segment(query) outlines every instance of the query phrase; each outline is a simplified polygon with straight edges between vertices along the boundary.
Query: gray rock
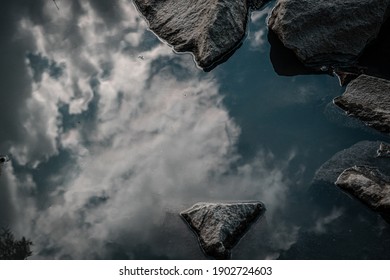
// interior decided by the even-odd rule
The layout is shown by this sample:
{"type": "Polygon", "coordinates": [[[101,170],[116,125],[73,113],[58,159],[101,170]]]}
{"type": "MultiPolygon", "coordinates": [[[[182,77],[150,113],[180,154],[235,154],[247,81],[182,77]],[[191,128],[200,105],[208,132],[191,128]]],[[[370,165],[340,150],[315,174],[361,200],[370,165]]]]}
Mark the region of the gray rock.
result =
{"type": "Polygon", "coordinates": [[[268,24],[270,29],[277,34],[279,38],[287,48],[292,49],[301,61],[310,66],[335,65],[349,65],[355,62],[367,45],[376,37],[379,32],[380,28],[386,17],[386,12],[389,6],[390,0],[335,0],[331,1],[325,0],[278,0],[270,18],[268,24]]]}
{"type": "MultiPolygon", "coordinates": [[[[358,165],[359,166],[370,166],[379,169],[382,173],[386,174],[390,174],[390,161],[388,158],[378,157],[377,152],[383,142],[377,141],[361,141],[347,149],[345,149],[335,154],[332,158],[327,161],[317,170],[313,180],[315,182],[324,182],[333,184],[337,179],[340,174],[346,169],[352,166],[358,165]]],[[[389,145],[385,143],[383,144],[389,145]]]]}
{"type": "Polygon", "coordinates": [[[218,259],[225,259],[230,258],[230,251],[243,235],[254,221],[264,213],[265,209],[264,205],[260,202],[239,202],[237,203],[197,203],[190,208],[180,213],[197,235],[201,246],[206,254],[218,259]]]}
{"type": "Polygon", "coordinates": [[[147,20],[151,30],[170,45],[178,52],[192,52],[198,65],[206,70],[214,67],[216,63],[234,50],[241,42],[245,35],[248,16],[249,7],[258,8],[268,1],[260,0],[212,0],[183,1],[177,0],[134,0],[135,5],[147,20]]]}
{"type": "Polygon", "coordinates": [[[343,95],[334,99],[334,103],[345,111],[350,115],[359,119],[367,125],[385,133],[390,133],[390,81],[365,75],[361,75],[357,78],[349,83],[343,95]]]}
{"type": "Polygon", "coordinates": [[[388,158],[390,158],[390,145],[388,145],[382,142],[379,147],[377,151],[377,157],[388,158]]]}
{"type": "Polygon", "coordinates": [[[354,166],[343,171],[335,183],[335,184],[361,201],[372,209],[388,216],[390,207],[390,179],[375,168],[364,166],[354,166]]]}

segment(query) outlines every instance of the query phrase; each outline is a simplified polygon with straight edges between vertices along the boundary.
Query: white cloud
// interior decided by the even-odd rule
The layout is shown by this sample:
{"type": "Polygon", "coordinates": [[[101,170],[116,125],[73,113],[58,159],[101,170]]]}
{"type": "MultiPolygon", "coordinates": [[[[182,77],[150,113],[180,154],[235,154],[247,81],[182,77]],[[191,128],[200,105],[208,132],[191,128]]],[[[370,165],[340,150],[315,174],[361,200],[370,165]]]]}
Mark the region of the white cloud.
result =
{"type": "Polygon", "coordinates": [[[265,19],[269,16],[272,9],[272,7],[266,7],[262,9],[257,11],[252,11],[251,13],[251,17],[250,17],[252,22],[257,24],[261,21],[265,21],[268,19],[265,19]]]}
{"type": "Polygon", "coordinates": [[[313,229],[314,232],[318,234],[323,234],[327,232],[327,226],[329,225],[342,216],[344,212],[344,210],[340,208],[333,208],[331,213],[328,215],[324,217],[322,217],[317,220],[313,229]]]}
{"type": "Polygon", "coordinates": [[[259,11],[253,11],[251,14],[251,27],[249,31],[248,38],[250,46],[252,50],[263,50],[264,45],[266,42],[267,29],[266,25],[264,26],[263,22],[266,21],[272,8],[268,7],[267,7],[259,11]]]}
{"type": "Polygon", "coordinates": [[[47,2],[45,10],[52,24],[38,26],[24,18],[20,23],[21,29],[34,35],[35,42],[33,52],[65,65],[61,76],[54,78],[45,72],[41,81],[33,81],[30,73],[32,92],[26,101],[29,118],[22,120],[28,135],[22,142],[12,146],[11,150],[18,163],[36,168],[46,160],[66,152],[70,153],[70,159],[49,175],[46,206],[41,208],[31,195],[21,191],[26,185],[36,189],[45,188],[36,184],[31,176],[21,179],[14,176],[11,169],[9,186],[18,191],[13,194],[15,205],[28,201],[24,209],[19,211],[17,227],[34,241],[35,258],[105,258],[108,240],[121,240],[125,234],[136,234],[142,242],[152,242],[155,229],[161,228],[167,212],[178,212],[201,200],[238,200],[259,199],[266,203],[268,227],[280,233],[273,235],[274,251],[288,247],[296,240],[296,227],[276,220],[278,213],[285,205],[289,182],[283,174],[292,158],[287,158],[284,163],[277,163],[270,152],[260,152],[254,160],[233,168],[239,158],[235,148],[240,130],[223,106],[218,82],[212,73],[204,74],[194,67],[188,67],[188,63],[193,63],[190,55],[176,55],[164,44],[158,43],[142,48],[144,61],[124,50],[130,45],[135,53],[141,52],[140,46],[147,33],[146,27],[129,1],[118,1],[123,14],[116,25],[108,26],[93,10],[86,1],[82,1],[83,14],[76,18],[67,2],[61,2],[60,16],[52,13],[53,8],[47,2]],[[68,109],[68,117],[78,117],[83,120],[83,114],[91,113],[91,119],[71,128],[65,126],[66,119],[59,110],[64,106],[68,109]],[[96,107],[92,114],[91,105],[96,107]]]}
{"type": "Polygon", "coordinates": [[[254,34],[251,34],[249,38],[250,38],[250,46],[253,48],[259,48],[264,45],[266,38],[265,40],[266,33],[266,29],[261,29],[259,30],[252,33],[254,34]]]}

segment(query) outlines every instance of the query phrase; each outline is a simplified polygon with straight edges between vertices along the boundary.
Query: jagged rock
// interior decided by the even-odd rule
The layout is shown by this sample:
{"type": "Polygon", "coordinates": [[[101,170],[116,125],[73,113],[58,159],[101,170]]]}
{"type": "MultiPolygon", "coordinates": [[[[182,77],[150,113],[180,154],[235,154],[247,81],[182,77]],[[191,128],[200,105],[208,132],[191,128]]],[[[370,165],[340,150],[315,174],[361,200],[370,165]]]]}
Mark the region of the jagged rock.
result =
{"type": "Polygon", "coordinates": [[[169,0],[133,0],[138,9],[148,21],[150,29],[162,39],[172,46],[176,52],[192,52],[197,63],[200,67],[206,70],[213,68],[217,62],[233,51],[241,42],[245,35],[248,16],[249,7],[258,8],[270,0],[203,0],[191,1],[169,0]]]}
{"type": "Polygon", "coordinates": [[[365,75],[361,75],[357,78],[349,83],[343,95],[334,99],[334,103],[349,114],[359,119],[369,126],[370,126],[384,133],[390,133],[390,81],[365,75]]]}
{"type": "Polygon", "coordinates": [[[265,209],[264,205],[260,202],[241,202],[237,203],[197,203],[190,208],[180,213],[197,235],[201,246],[206,254],[218,259],[225,259],[230,258],[230,251],[255,220],[264,213],[265,209]]]}
{"type": "Polygon", "coordinates": [[[374,210],[379,212],[383,215],[389,216],[390,210],[390,179],[375,168],[364,166],[354,166],[343,171],[335,183],[336,185],[352,195],[374,210]]]}
{"type": "Polygon", "coordinates": [[[301,61],[310,66],[333,65],[349,65],[355,62],[365,48],[377,35],[383,22],[386,18],[386,12],[389,6],[390,0],[335,0],[331,1],[325,0],[278,0],[270,18],[268,24],[270,29],[277,34],[279,38],[287,48],[292,49],[301,61]]]}
{"type": "MultiPolygon", "coordinates": [[[[320,181],[333,184],[337,179],[340,174],[346,169],[352,166],[358,165],[359,166],[369,166],[377,168],[383,173],[390,175],[390,161],[388,158],[378,157],[378,150],[383,142],[377,141],[361,141],[347,149],[345,149],[335,154],[332,158],[327,161],[317,170],[313,180],[315,182],[320,182],[320,181]]],[[[387,145],[387,143],[383,143],[387,145]]]]}
{"type": "Polygon", "coordinates": [[[390,158],[390,145],[388,145],[382,142],[379,147],[377,151],[377,157],[390,158]]]}

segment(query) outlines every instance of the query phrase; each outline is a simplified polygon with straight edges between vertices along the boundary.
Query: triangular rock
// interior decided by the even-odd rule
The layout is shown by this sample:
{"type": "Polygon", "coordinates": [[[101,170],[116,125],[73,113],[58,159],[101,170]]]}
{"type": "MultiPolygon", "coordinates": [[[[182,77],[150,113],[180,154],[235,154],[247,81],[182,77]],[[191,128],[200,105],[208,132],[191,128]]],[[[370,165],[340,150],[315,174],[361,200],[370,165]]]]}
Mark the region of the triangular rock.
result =
{"type": "Polygon", "coordinates": [[[253,222],[264,213],[265,209],[264,205],[260,202],[240,202],[238,203],[198,203],[186,210],[180,213],[197,235],[202,248],[207,255],[220,259],[225,259],[230,258],[230,251],[237,243],[253,222]]]}

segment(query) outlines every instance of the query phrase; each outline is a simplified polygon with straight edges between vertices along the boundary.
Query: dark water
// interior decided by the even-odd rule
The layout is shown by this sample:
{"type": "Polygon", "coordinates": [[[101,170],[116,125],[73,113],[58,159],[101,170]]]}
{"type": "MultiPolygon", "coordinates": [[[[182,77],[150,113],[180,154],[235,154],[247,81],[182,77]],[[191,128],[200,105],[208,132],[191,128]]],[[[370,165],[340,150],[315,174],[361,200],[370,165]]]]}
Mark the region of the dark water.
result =
{"type": "Polygon", "coordinates": [[[1,31],[2,82],[0,124],[0,153],[9,155],[12,161],[3,167],[0,179],[0,223],[11,227],[18,236],[26,236],[34,242],[34,259],[205,259],[195,237],[177,213],[200,201],[260,200],[268,207],[265,216],[256,223],[233,250],[233,259],[389,259],[389,226],[382,218],[331,185],[312,184],[315,171],[334,154],[362,140],[388,140],[383,136],[346,117],[333,107],[332,99],[343,92],[336,78],[325,74],[311,74],[286,58],[286,53],[275,44],[270,47],[266,19],[271,6],[253,14],[246,40],[229,60],[208,73],[198,70],[189,54],[177,55],[151,33],[130,2],[126,1],[58,2],[60,11],[49,1],[9,1],[5,8],[8,12],[1,31]]]}

